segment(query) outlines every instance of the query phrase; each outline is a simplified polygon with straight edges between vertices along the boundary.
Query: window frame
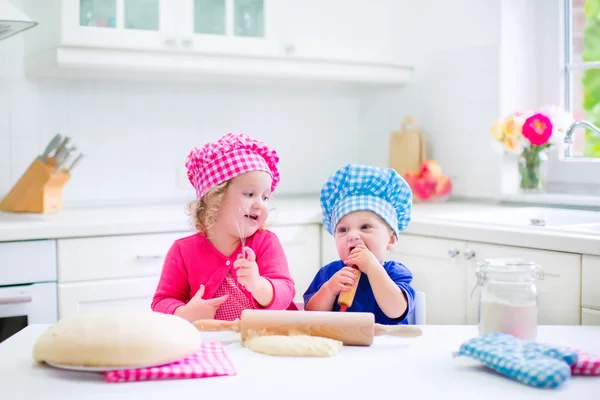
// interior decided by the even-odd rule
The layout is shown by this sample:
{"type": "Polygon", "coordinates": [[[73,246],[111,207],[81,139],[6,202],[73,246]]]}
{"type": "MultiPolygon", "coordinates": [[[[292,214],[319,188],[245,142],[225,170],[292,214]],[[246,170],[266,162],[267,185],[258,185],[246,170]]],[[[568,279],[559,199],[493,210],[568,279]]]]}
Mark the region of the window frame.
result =
{"type": "MultiPolygon", "coordinates": [[[[591,68],[600,68],[600,62],[587,62],[573,63],[572,54],[573,33],[572,29],[573,7],[572,0],[561,0],[558,7],[559,37],[558,46],[546,46],[555,54],[541,54],[543,60],[558,60],[560,64],[560,77],[548,72],[547,78],[542,81],[542,85],[555,86],[559,81],[559,88],[554,90],[551,96],[543,95],[544,103],[559,104],[568,110],[572,110],[573,102],[572,94],[573,82],[572,73],[591,68]]],[[[564,147],[561,143],[556,150],[550,154],[548,180],[553,183],[572,185],[590,185],[600,187],[600,158],[586,158],[582,157],[564,158],[564,147]]],[[[552,62],[548,62],[548,66],[556,65],[552,62]]],[[[596,192],[598,188],[591,188],[591,191],[596,192]]]]}

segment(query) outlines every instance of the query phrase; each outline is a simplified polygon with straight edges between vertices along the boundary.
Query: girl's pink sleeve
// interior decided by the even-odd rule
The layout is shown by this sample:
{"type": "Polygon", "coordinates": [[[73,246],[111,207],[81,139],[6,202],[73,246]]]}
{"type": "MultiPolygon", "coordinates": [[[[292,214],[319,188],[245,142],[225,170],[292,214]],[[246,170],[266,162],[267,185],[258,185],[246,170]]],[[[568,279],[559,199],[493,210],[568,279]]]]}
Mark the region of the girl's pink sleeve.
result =
{"type": "Polygon", "coordinates": [[[273,299],[271,303],[265,307],[260,306],[253,297],[254,304],[257,308],[279,310],[286,310],[293,301],[295,294],[295,289],[294,282],[290,275],[286,256],[282,246],[276,234],[268,230],[259,248],[256,260],[261,276],[267,279],[272,285],[273,289],[273,299]]]}
{"type": "Polygon", "coordinates": [[[169,250],[165,258],[161,275],[151,306],[153,311],[169,314],[173,314],[178,307],[187,304],[189,293],[189,288],[187,272],[178,242],[175,242],[169,250]]]}

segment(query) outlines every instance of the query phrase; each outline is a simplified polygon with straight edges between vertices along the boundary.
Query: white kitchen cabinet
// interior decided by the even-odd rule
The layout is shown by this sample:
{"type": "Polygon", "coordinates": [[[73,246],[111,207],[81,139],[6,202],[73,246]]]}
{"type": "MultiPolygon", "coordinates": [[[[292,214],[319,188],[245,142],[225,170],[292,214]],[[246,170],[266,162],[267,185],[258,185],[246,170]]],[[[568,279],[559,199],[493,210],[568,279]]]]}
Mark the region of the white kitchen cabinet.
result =
{"type": "Polygon", "coordinates": [[[342,62],[386,65],[395,63],[393,25],[396,16],[392,13],[394,0],[281,0],[282,4],[279,33],[287,55],[293,59],[315,59],[333,62],[342,62]]]}
{"type": "Polygon", "coordinates": [[[163,266],[163,262],[167,252],[175,240],[191,235],[193,232],[176,232],[172,233],[163,233],[80,238],[58,239],[58,281],[62,283],[71,282],[160,275],[163,266]]]}
{"type": "MultiPolygon", "coordinates": [[[[538,323],[544,325],[579,325],[581,309],[581,255],[543,250],[469,242],[463,250],[463,258],[468,259],[468,276],[467,284],[469,291],[476,286],[476,271],[477,263],[489,258],[518,258],[536,262],[543,270],[544,278],[536,282],[538,297],[538,323]]],[[[477,288],[476,292],[469,298],[467,312],[467,323],[474,324],[478,322],[478,298],[481,288],[477,288]]]]}
{"type": "MultiPolygon", "coordinates": [[[[43,23],[42,29],[50,34],[44,40],[52,40],[56,46],[73,47],[178,52],[176,51],[238,54],[275,55],[276,45],[275,19],[277,12],[272,9],[279,3],[269,0],[24,0],[26,14],[35,20],[43,23]]],[[[38,51],[45,47],[42,40],[32,40],[29,51],[38,51]]],[[[39,39],[37,34],[29,37],[39,39]]]]}
{"type": "Polygon", "coordinates": [[[426,293],[426,319],[428,324],[466,324],[466,305],[468,290],[467,285],[467,266],[460,256],[461,250],[464,246],[464,242],[458,241],[401,234],[397,245],[390,253],[390,257],[404,264],[413,274],[413,280],[412,285],[414,289],[426,293]]]}
{"type": "Polygon", "coordinates": [[[102,77],[117,79],[183,81],[212,79],[216,76],[245,81],[250,77],[259,80],[307,80],[367,84],[404,84],[412,77],[413,67],[397,62],[400,53],[405,61],[407,51],[397,44],[406,42],[407,38],[397,36],[395,14],[403,12],[405,6],[389,0],[90,0],[23,0],[25,12],[40,25],[25,33],[25,68],[29,76],[64,76],[85,78],[102,77]]]}
{"type": "Polygon", "coordinates": [[[290,274],[294,280],[296,293],[294,301],[303,301],[303,295],[315,276],[320,267],[320,236],[319,231],[321,226],[317,224],[307,225],[275,226],[268,228],[277,235],[282,245],[288,261],[290,274]]]}
{"type": "Polygon", "coordinates": [[[596,310],[587,308],[582,308],[581,315],[581,325],[594,326],[600,326],[600,310],[596,310]]]}
{"type": "Polygon", "coordinates": [[[119,279],[58,284],[58,297],[59,319],[71,315],[82,312],[103,312],[133,311],[140,312],[151,311],[151,304],[159,279],[159,275],[150,277],[119,279]]]}
{"type": "MultiPolygon", "coordinates": [[[[390,252],[390,257],[404,264],[413,274],[413,287],[427,295],[427,324],[478,324],[478,304],[480,288],[476,286],[476,264],[488,258],[521,258],[534,261],[543,267],[544,279],[536,282],[539,304],[539,324],[579,325],[581,320],[581,282],[582,276],[581,255],[533,249],[445,239],[408,234],[401,234],[397,246],[390,252]]],[[[595,274],[599,269],[596,258],[588,258],[587,269],[590,278],[582,277],[589,287],[600,280],[595,274]]],[[[322,244],[323,254],[334,252],[333,240],[324,239],[322,244]]],[[[590,292],[586,298],[594,304],[593,300],[599,291],[590,292]]]]}
{"type": "Polygon", "coordinates": [[[596,256],[584,255],[582,261],[582,307],[600,310],[600,257],[596,256]]]}

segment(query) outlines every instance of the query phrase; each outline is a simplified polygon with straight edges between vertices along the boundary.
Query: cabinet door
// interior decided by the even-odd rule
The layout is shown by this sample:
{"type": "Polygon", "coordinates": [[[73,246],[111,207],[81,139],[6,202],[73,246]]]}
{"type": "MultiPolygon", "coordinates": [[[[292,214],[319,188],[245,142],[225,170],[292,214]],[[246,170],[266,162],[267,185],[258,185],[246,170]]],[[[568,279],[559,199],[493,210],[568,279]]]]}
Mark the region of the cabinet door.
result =
{"type": "Polygon", "coordinates": [[[582,325],[593,326],[600,326],[600,311],[587,308],[582,308],[581,311],[581,323],[582,325]]]}
{"type": "Polygon", "coordinates": [[[61,44],[68,46],[101,47],[111,48],[165,50],[175,47],[176,21],[174,11],[174,5],[180,0],[61,0],[62,9],[61,36],[61,44]]]}
{"type": "Polygon", "coordinates": [[[81,281],[150,276],[160,275],[166,254],[175,240],[193,234],[190,232],[177,232],[173,233],[160,233],[81,238],[58,239],[58,281],[61,283],[81,281]]]}
{"type": "Polygon", "coordinates": [[[58,285],[58,296],[59,318],[63,318],[81,312],[89,312],[146,311],[151,312],[151,302],[159,280],[159,276],[152,277],[108,280],[88,282],[62,283],[58,285]]]}
{"type": "Polygon", "coordinates": [[[178,34],[184,46],[191,51],[214,54],[224,54],[274,56],[276,52],[276,26],[275,22],[278,15],[277,9],[279,0],[178,0],[177,5],[178,34]]]}
{"type": "Polygon", "coordinates": [[[405,234],[401,234],[397,245],[390,256],[403,264],[412,272],[414,277],[412,285],[415,290],[424,292],[426,296],[426,316],[427,324],[437,325],[442,324],[464,324],[466,320],[466,263],[459,257],[460,251],[464,246],[464,242],[405,234]]]}
{"type": "Polygon", "coordinates": [[[582,264],[582,306],[600,309],[600,257],[597,256],[583,255],[582,264]]]}
{"type": "Polygon", "coordinates": [[[303,295],[320,267],[320,246],[319,225],[316,224],[312,225],[274,226],[269,229],[278,236],[286,255],[291,275],[295,282],[296,295],[294,301],[303,301],[303,295]]]}
{"type": "Polygon", "coordinates": [[[393,0],[282,0],[282,15],[279,21],[280,42],[288,56],[295,58],[370,64],[390,64],[394,58],[393,33],[393,0]]]}
{"type": "Polygon", "coordinates": [[[321,227],[321,260],[320,264],[323,266],[332,262],[340,259],[336,249],[335,241],[332,235],[323,227],[321,227]]]}
{"type": "MultiPolygon", "coordinates": [[[[466,253],[470,259],[468,265],[468,289],[475,288],[477,279],[475,275],[477,263],[489,258],[518,258],[536,262],[543,268],[544,279],[536,282],[538,297],[539,324],[558,325],[579,325],[581,309],[581,291],[580,287],[581,277],[581,255],[533,249],[468,242],[466,253]]],[[[470,298],[468,306],[468,323],[478,323],[478,301],[480,291],[478,287],[476,291],[470,298]]]]}

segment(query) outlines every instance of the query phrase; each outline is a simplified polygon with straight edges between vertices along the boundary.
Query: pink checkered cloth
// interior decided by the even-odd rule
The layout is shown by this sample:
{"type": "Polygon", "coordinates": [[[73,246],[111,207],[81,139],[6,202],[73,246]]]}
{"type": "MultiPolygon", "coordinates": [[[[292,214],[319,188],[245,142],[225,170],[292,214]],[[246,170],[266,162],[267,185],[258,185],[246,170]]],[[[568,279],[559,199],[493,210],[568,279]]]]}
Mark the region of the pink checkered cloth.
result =
{"type": "Polygon", "coordinates": [[[220,305],[215,314],[215,319],[219,320],[232,321],[241,318],[242,311],[246,309],[253,309],[255,308],[253,303],[243,291],[239,284],[232,276],[228,275],[225,278],[222,284],[212,298],[222,297],[220,296],[229,295],[225,302],[220,305]]]}
{"type": "Polygon", "coordinates": [[[223,349],[222,344],[218,341],[203,343],[198,352],[179,361],[161,366],[133,369],[113,371],[105,371],[104,374],[107,383],[113,383],[157,380],[180,379],[189,379],[222,376],[227,376],[236,375],[236,371],[223,349]]]}
{"type": "Polygon", "coordinates": [[[272,180],[271,191],[274,191],[280,179],[277,165],[279,161],[276,151],[264,143],[249,136],[239,133],[228,133],[215,142],[207,143],[199,149],[193,147],[186,160],[186,164],[188,178],[196,190],[198,200],[211,188],[244,173],[252,171],[264,171],[271,174],[272,180]]]}
{"type": "Polygon", "coordinates": [[[572,375],[600,376],[600,357],[595,355],[590,354],[579,350],[573,350],[578,354],[577,362],[571,366],[571,371],[572,375]]]}

